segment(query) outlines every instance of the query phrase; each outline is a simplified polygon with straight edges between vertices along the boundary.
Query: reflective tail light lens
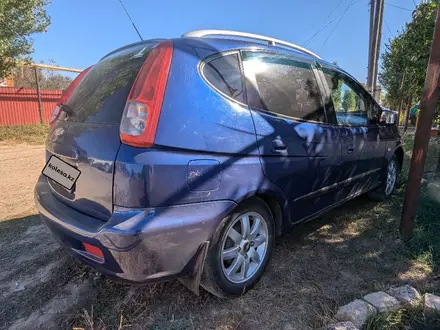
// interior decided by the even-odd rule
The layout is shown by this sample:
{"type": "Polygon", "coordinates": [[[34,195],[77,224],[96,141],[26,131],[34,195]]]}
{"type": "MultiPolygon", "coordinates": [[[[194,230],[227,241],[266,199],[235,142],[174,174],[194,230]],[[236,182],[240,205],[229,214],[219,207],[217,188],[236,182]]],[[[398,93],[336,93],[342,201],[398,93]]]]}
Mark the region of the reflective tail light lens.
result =
{"type": "Polygon", "coordinates": [[[148,117],[148,111],[146,105],[142,103],[134,101],[128,101],[125,107],[124,115],[121,122],[120,131],[125,134],[131,136],[140,136],[144,131],[147,123],[148,117]]]}
{"type": "Polygon", "coordinates": [[[172,41],[165,41],[154,48],[148,56],[141,68],[130,91],[121,121],[120,130],[120,135],[121,141],[125,144],[137,147],[148,147],[153,145],[167,83],[173,52],[173,45],[172,41]]]}
{"type": "Polygon", "coordinates": [[[49,121],[50,125],[54,125],[53,124],[58,117],[60,113],[61,109],[59,105],[56,105],[56,106],[53,111],[50,118],[49,117],[49,121]]]}

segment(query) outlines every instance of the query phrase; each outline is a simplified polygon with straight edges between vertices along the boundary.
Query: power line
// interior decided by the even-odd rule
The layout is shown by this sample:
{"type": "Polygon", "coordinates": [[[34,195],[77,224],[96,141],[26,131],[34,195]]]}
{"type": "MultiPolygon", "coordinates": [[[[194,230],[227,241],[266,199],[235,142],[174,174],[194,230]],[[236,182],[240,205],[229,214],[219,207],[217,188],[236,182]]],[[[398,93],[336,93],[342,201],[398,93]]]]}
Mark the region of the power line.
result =
{"type": "MultiPolygon", "coordinates": [[[[318,34],[328,26],[339,18],[343,15],[344,15],[347,9],[347,8],[337,16],[331,20],[326,24],[322,26],[321,27],[315,34],[304,43],[304,47],[305,46],[318,34]]],[[[358,0],[349,4],[348,8],[352,7],[353,5],[359,2],[364,1],[362,0],[358,0]]],[[[338,3],[338,5],[336,8],[340,5],[338,3]]],[[[330,14],[329,17],[331,16],[330,14]]]]}
{"type": "Polygon", "coordinates": [[[320,49],[322,49],[330,38],[333,33],[338,26],[341,21],[347,12],[350,7],[354,4],[354,0],[351,0],[351,1],[347,7],[343,12],[340,18],[336,24],[327,38],[322,45],[320,49]]]}
{"type": "Polygon", "coordinates": [[[305,46],[321,31],[333,21],[337,18],[337,17],[330,22],[326,25],[326,24],[329,19],[337,9],[344,0],[340,0],[336,6],[328,16],[321,27],[304,43],[304,47],[305,46]]]}
{"type": "Polygon", "coordinates": [[[339,14],[339,15],[334,18],[326,24],[319,29],[314,35],[305,42],[304,46],[306,46],[317,34],[323,30],[328,26],[339,18],[341,17],[342,13],[339,14]]]}
{"type": "Polygon", "coordinates": [[[385,2],[386,5],[397,8],[402,10],[411,11],[411,12],[414,10],[406,8],[392,4],[385,2]]]}
{"type": "Polygon", "coordinates": [[[132,19],[121,0],[119,0],[119,1],[125,12],[132,24],[139,37],[142,42],[143,40],[143,39],[138,30],[135,24],[132,19]]]}
{"type": "Polygon", "coordinates": [[[386,20],[384,19],[385,24],[390,34],[390,38],[392,38],[393,34],[391,31],[391,30],[386,20]]]}

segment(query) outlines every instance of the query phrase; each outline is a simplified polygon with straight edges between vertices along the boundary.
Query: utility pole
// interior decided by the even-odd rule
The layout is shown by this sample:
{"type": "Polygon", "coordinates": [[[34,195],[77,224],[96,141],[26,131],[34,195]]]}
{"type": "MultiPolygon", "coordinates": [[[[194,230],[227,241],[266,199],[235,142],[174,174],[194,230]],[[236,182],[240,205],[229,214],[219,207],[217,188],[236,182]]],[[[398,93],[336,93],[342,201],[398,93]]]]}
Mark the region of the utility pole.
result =
{"type": "Polygon", "coordinates": [[[367,88],[374,96],[377,81],[378,65],[379,56],[380,52],[380,46],[382,30],[383,15],[384,9],[384,0],[370,0],[370,17],[369,38],[370,36],[369,45],[368,68],[367,84],[367,88]]]}
{"type": "Polygon", "coordinates": [[[375,18],[375,21],[377,21],[376,34],[376,40],[375,49],[376,53],[374,58],[374,62],[373,83],[373,95],[375,95],[377,82],[378,72],[378,65],[380,53],[381,40],[382,34],[383,17],[384,13],[384,0],[377,0],[376,6],[376,10],[377,18],[375,18]]]}
{"type": "Polygon", "coordinates": [[[411,161],[407,187],[406,190],[400,226],[400,233],[404,241],[408,241],[412,235],[414,223],[414,219],[420,195],[421,185],[421,180],[423,175],[427,149],[429,144],[432,122],[435,114],[438,97],[438,90],[440,74],[440,6],[438,6],[435,27],[424,87],[423,96],[420,105],[420,113],[415,135],[414,146],[411,161]]]}
{"type": "Polygon", "coordinates": [[[369,34],[369,44],[368,63],[367,84],[367,88],[371,93],[372,80],[373,74],[372,69],[373,71],[373,56],[372,56],[374,41],[373,35],[374,33],[374,28],[375,6],[375,0],[370,0],[370,13],[369,34]]]}

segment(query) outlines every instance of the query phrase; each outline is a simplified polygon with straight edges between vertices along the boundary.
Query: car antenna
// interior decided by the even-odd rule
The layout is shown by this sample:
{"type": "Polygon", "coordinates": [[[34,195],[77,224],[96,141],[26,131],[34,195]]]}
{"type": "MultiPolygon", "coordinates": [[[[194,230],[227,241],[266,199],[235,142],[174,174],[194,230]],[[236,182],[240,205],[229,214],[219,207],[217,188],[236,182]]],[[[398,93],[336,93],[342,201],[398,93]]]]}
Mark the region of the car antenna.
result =
{"type": "Polygon", "coordinates": [[[120,3],[125,12],[132,24],[138,35],[141,40],[142,42],[143,40],[143,39],[135,24],[132,19],[125,7],[122,1],[123,0],[119,0],[120,3]]]}

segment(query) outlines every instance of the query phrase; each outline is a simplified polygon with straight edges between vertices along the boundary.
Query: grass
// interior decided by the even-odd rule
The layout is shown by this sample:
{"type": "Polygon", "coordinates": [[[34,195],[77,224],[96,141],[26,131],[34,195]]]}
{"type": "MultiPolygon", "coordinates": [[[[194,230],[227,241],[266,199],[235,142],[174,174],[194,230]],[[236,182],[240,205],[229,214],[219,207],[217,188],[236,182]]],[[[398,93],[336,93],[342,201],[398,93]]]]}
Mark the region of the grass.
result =
{"type": "Polygon", "coordinates": [[[364,328],[367,330],[405,330],[409,329],[416,330],[432,330],[440,328],[440,318],[431,316],[426,316],[421,308],[413,310],[405,309],[386,314],[379,314],[375,317],[369,320],[364,328]]]}
{"type": "MultiPolygon", "coordinates": [[[[421,193],[415,222],[415,226],[412,238],[407,247],[410,254],[410,258],[428,265],[432,266],[434,271],[440,266],[440,224],[437,220],[440,210],[440,192],[435,189],[429,189],[423,187],[421,193]]],[[[435,172],[440,151],[440,138],[435,139],[431,139],[428,149],[425,166],[425,172],[435,172]]],[[[406,177],[409,170],[409,160],[411,150],[413,146],[413,138],[406,136],[404,140],[405,142],[405,150],[407,150],[407,161],[403,169],[403,176],[406,177]]]]}
{"type": "Polygon", "coordinates": [[[440,224],[437,220],[440,213],[440,204],[435,200],[432,197],[428,192],[423,191],[420,199],[418,211],[415,223],[416,223],[412,239],[409,243],[409,248],[412,258],[418,261],[421,261],[436,268],[440,267],[440,224]]]}
{"type": "MultiPolygon", "coordinates": [[[[406,136],[406,148],[403,185],[392,199],[382,203],[375,203],[361,196],[311,222],[296,227],[293,233],[279,238],[269,267],[258,285],[244,296],[230,300],[219,299],[203,291],[197,297],[177,281],[145,286],[138,286],[116,283],[68,257],[64,251],[59,251],[55,256],[43,255],[48,261],[53,262],[55,258],[63,258],[59,268],[51,272],[45,282],[36,284],[33,290],[28,289],[15,294],[14,299],[0,299],[4,312],[2,326],[7,327],[19,318],[37,313],[60,293],[60,285],[68,287],[72,283],[86,287],[78,299],[68,305],[62,313],[56,313],[58,329],[82,328],[87,329],[214,329],[218,330],[247,329],[312,329],[322,327],[334,321],[334,314],[339,307],[368,293],[406,284],[412,285],[422,292],[440,293],[438,275],[440,244],[440,229],[435,221],[440,210],[435,194],[424,188],[415,224],[414,238],[406,245],[400,239],[398,231],[410,155],[408,147],[412,141],[406,136]]],[[[381,315],[369,321],[368,329],[428,329],[432,325],[437,326],[435,319],[427,319],[420,310],[395,313],[385,316],[381,315]]],[[[28,225],[22,219],[0,223],[0,231],[9,233],[0,237],[0,246],[10,246],[1,253],[20,253],[11,243],[24,241],[14,236],[23,233],[28,225]]],[[[435,169],[440,146],[431,142],[426,168],[435,169]]],[[[10,262],[0,254],[0,259],[5,261],[4,268],[8,269],[10,262]]],[[[50,241],[47,235],[42,241],[50,241]]],[[[38,251],[38,245],[30,247],[38,251]]]]}
{"type": "MultiPolygon", "coordinates": [[[[431,138],[426,157],[425,168],[425,172],[435,172],[437,165],[437,161],[440,150],[440,137],[436,138],[431,138]]],[[[410,157],[414,144],[414,135],[404,135],[403,138],[406,154],[407,152],[407,161],[406,165],[409,165],[410,157]]]]}
{"type": "MultiPolygon", "coordinates": [[[[429,189],[423,187],[421,193],[416,217],[414,230],[412,238],[404,248],[406,258],[411,262],[415,271],[426,275],[421,286],[423,292],[431,292],[440,294],[440,287],[438,283],[438,272],[440,265],[440,224],[437,220],[440,213],[440,191],[429,189]]],[[[366,325],[366,330],[380,330],[385,329],[396,330],[405,329],[421,330],[440,329],[440,318],[431,316],[426,316],[421,307],[415,310],[405,309],[390,313],[384,314],[379,314],[371,318],[366,325]]],[[[400,211],[401,209],[406,180],[409,170],[409,162],[413,145],[413,138],[410,136],[405,136],[404,141],[405,143],[406,159],[402,173],[404,183],[394,200],[399,202],[397,206],[400,211]]],[[[428,150],[425,166],[425,173],[436,171],[437,161],[440,151],[439,139],[431,139],[428,150]]]]}
{"type": "MultiPolygon", "coordinates": [[[[99,328],[200,329],[261,329],[286,328],[289,323],[296,329],[309,329],[321,327],[334,321],[334,314],[338,307],[371,292],[385,290],[391,286],[411,284],[423,292],[440,293],[440,287],[434,277],[440,264],[440,226],[434,221],[440,213],[440,205],[424,188],[420,201],[413,238],[406,246],[399,238],[398,230],[408,168],[411,153],[407,151],[403,171],[403,184],[391,200],[381,203],[375,203],[362,196],[312,222],[297,227],[294,233],[280,238],[269,269],[257,287],[242,297],[227,301],[216,298],[204,292],[197,298],[177,282],[165,283],[139,288],[115,283],[105,277],[95,281],[93,293],[88,302],[72,308],[68,317],[62,319],[64,328],[81,327],[87,329],[99,328]],[[89,319],[93,313],[94,323],[89,319]]],[[[367,329],[438,329],[438,320],[428,318],[420,311],[404,311],[371,319],[367,329]]],[[[432,171],[436,166],[439,144],[432,142],[430,146],[426,167],[432,171]]],[[[412,141],[406,136],[406,147],[408,151],[412,141]]]]}
{"type": "MultiPolygon", "coordinates": [[[[440,212],[440,206],[425,190],[422,195],[413,238],[409,244],[403,244],[399,237],[398,229],[405,187],[405,182],[393,198],[385,203],[374,203],[362,196],[312,222],[300,226],[295,233],[283,237],[279,240],[271,265],[259,285],[242,297],[230,301],[221,300],[203,292],[197,298],[176,282],[147,286],[141,289],[115,283],[105,278],[98,280],[94,288],[94,296],[87,304],[73,308],[71,316],[63,319],[65,329],[77,326],[91,329],[89,317],[93,309],[96,329],[105,327],[119,329],[123,323],[122,328],[177,329],[287,329],[286,324],[293,324],[295,329],[310,329],[322,327],[334,321],[334,314],[338,307],[368,293],[406,284],[413,285],[422,292],[440,293],[440,287],[433,277],[440,263],[438,256],[440,229],[433,221],[440,212]]],[[[415,312],[406,310],[385,316],[381,315],[370,320],[367,329],[434,329],[439,327],[439,320],[426,317],[420,310],[415,312]]],[[[435,144],[429,152],[437,152],[435,144]]],[[[408,172],[407,164],[403,173],[408,172]]]]}
{"type": "Polygon", "coordinates": [[[38,124],[36,125],[10,126],[0,126],[0,141],[20,143],[39,144],[44,144],[47,135],[49,130],[49,125],[45,124],[38,124]]]}

